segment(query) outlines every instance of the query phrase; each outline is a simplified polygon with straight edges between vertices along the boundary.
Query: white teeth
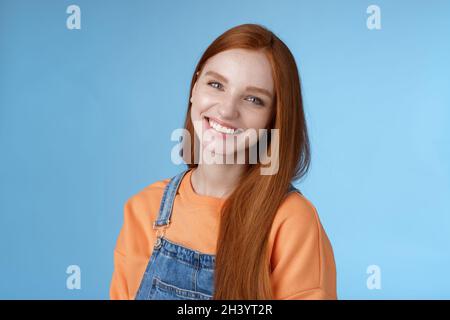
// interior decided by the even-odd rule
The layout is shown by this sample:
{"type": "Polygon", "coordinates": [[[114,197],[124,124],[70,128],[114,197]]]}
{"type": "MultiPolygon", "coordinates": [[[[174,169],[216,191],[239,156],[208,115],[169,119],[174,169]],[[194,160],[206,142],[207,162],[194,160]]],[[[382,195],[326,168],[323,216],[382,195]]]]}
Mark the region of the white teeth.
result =
{"type": "Polygon", "coordinates": [[[242,132],[244,131],[240,128],[235,130],[235,129],[228,128],[224,127],[210,119],[209,118],[209,123],[212,128],[219,132],[229,134],[238,134],[242,132]]]}

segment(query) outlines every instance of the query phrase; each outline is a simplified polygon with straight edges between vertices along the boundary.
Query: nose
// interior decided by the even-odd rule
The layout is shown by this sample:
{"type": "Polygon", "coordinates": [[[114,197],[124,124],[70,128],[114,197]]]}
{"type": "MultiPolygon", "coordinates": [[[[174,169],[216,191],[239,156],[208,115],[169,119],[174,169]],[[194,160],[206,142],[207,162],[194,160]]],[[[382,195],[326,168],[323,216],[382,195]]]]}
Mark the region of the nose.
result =
{"type": "Polygon", "coordinates": [[[219,107],[218,112],[223,119],[234,119],[238,117],[238,107],[236,102],[235,102],[233,98],[228,98],[227,100],[222,102],[219,107]]]}

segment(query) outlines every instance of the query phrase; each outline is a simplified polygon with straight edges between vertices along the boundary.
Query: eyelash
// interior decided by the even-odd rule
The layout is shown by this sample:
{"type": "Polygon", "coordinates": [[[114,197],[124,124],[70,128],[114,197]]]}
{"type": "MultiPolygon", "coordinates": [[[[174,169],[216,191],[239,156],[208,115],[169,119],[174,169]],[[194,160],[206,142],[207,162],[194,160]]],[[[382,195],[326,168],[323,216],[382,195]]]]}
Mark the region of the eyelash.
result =
{"type": "MultiPolygon", "coordinates": [[[[251,97],[256,99],[256,100],[260,102],[258,103],[254,103],[257,105],[264,106],[264,102],[259,98],[252,96],[251,97]]],[[[212,86],[211,85],[211,84],[215,83],[216,84],[222,85],[222,84],[216,81],[211,81],[207,83],[209,84],[208,85],[212,86]]],[[[216,89],[218,89],[217,87],[211,86],[216,89]]]]}

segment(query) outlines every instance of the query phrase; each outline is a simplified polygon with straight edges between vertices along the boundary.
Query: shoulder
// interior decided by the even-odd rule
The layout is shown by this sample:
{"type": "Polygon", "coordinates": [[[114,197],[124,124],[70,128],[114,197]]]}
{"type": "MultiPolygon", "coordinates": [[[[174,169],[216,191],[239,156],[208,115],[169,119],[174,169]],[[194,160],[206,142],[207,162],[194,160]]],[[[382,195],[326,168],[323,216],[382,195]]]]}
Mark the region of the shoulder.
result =
{"type": "Polygon", "coordinates": [[[284,225],[289,227],[289,229],[295,229],[298,231],[302,231],[312,233],[320,231],[320,219],[316,208],[310,200],[297,192],[292,192],[288,194],[279,207],[274,220],[274,225],[275,229],[284,225]]]}
{"type": "Polygon", "coordinates": [[[281,204],[275,216],[270,236],[271,268],[275,292],[277,297],[288,297],[288,299],[323,298],[334,298],[336,294],[336,269],[332,245],[323,227],[315,206],[303,195],[293,192],[288,194],[281,204]]]}
{"type": "Polygon", "coordinates": [[[166,178],[154,182],[150,184],[139,190],[128,198],[125,203],[125,217],[132,215],[140,214],[142,211],[145,215],[149,212],[154,212],[155,208],[159,208],[160,203],[164,190],[164,189],[169,182],[171,178],[166,178]]]}
{"type": "Polygon", "coordinates": [[[296,192],[292,192],[288,194],[279,207],[273,221],[270,236],[270,249],[279,250],[283,250],[292,245],[296,247],[291,250],[298,250],[300,245],[305,249],[308,245],[311,250],[322,250],[328,239],[317,210],[311,201],[306,197],[296,192]]]}
{"type": "Polygon", "coordinates": [[[134,194],[127,199],[127,202],[134,203],[138,203],[143,201],[153,194],[158,193],[160,193],[164,191],[164,189],[169,182],[171,178],[165,178],[167,179],[162,179],[154,182],[150,184],[139,190],[134,194]]]}

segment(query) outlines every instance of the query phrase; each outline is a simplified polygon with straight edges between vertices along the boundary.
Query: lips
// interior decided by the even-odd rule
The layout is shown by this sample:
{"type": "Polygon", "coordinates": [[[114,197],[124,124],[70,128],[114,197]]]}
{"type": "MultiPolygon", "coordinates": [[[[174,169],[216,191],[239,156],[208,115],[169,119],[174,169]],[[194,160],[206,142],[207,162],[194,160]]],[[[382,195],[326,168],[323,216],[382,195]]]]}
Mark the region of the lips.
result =
{"type": "Polygon", "coordinates": [[[207,117],[208,121],[210,119],[224,127],[236,130],[237,128],[226,123],[215,118],[211,117],[207,117]]]}
{"type": "Polygon", "coordinates": [[[219,135],[223,138],[225,138],[228,136],[235,136],[240,134],[245,131],[244,130],[239,128],[235,128],[235,127],[228,125],[227,126],[219,124],[224,122],[219,121],[221,122],[216,121],[215,118],[210,118],[205,116],[204,118],[203,116],[204,125],[204,129],[207,130],[211,128],[211,130],[212,128],[214,133],[219,135]],[[220,131],[210,125],[210,121],[212,121],[220,125],[225,128],[233,129],[234,131],[233,133],[229,133],[220,131]]]}

